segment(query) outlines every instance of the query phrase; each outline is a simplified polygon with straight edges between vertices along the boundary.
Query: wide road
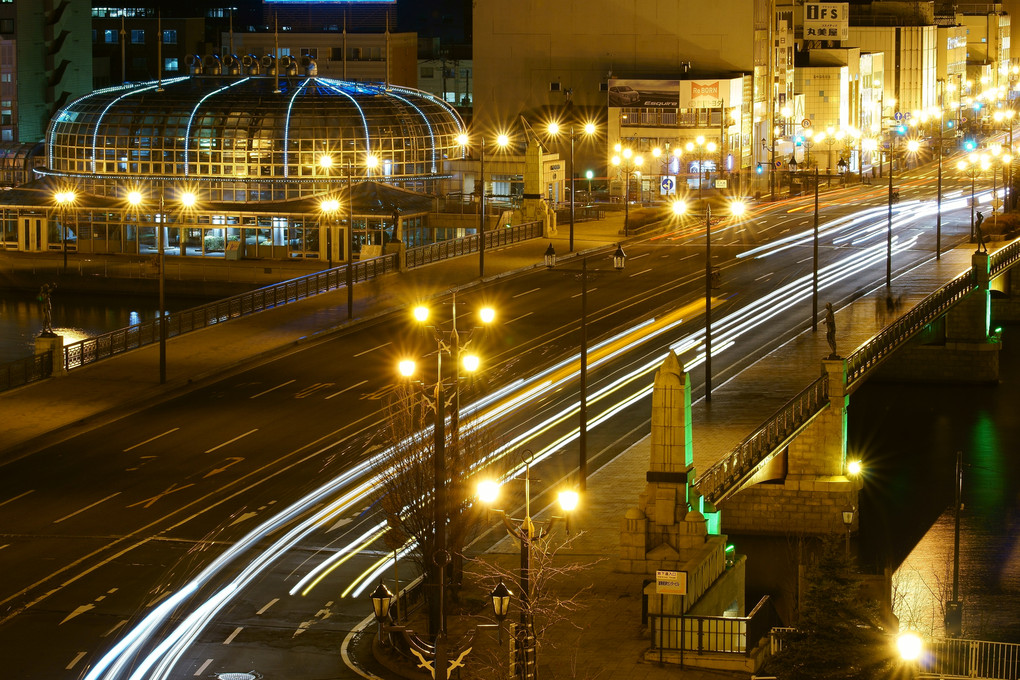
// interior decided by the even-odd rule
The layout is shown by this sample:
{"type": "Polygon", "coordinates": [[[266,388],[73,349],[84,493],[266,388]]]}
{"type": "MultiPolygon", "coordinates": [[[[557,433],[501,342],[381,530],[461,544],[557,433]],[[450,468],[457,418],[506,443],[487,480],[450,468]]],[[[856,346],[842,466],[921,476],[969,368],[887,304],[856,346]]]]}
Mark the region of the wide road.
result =
{"type": "MultiPolygon", "coordinates": [[[[168,677],[207,676],[213,672],[284,669],[291,678],[344,676],[336,655],[340,639],[369,612],[364,594],[340,597],[384,552],[376,543],[332,572],[304,595],[288,592],[323,560],[369,541],[377,524],[366,461],[384,445],[388,403],[399,357],[435,355],[435,342],[402,314],[395,314],[225,378],[176,400],[145,410],[0,467],[0,657],[9,676],[20,678],[79,678],[119,642],[125,644],[145,617],[166,608],[166,616],[153,625],[155,643],[181,638],[180,663],[168,677]],[[281,651],[300,649],[301,664],[290,664],[281,651]],[[173,624],[184,621],[193,629],[194,643],[173,624]],[[312,526],[291,536],[304,520],[312,526]]],[[[647,433],[648,401],[639,397],[655,362],[671,344],[690,367],[701,365],[704,292],[704,222],[694,218],[679,221],[670,233],[628,244],[626,270],[613,272],[607,254],[589,259],[589,268],[607,270],[588,282],[591,422],[612,411],[589,435],[593,466],[647,433]],[[595,345],[641,323],[643,327],[599,350],[595,345]]],[[[580,286],[576,261],[557,271],[537,271],[500,280],[457,299],[458,329],[470,330],[473,311],[485,302],[499,310],[495,325],[474,338],[485,367],[481,377],[464,386],[462,404],[490,394],[506,412],[493,422],[500,443],[547,454],[543,478],[552,485],[576,468],[577,345],[580,286]],[[537,383],[514,383],[549,370],[537,383]],[[513,400],[530,388],[525,403],[513,400]]],[[[722,217],[712,224],[713,264],[723,270],[715,295],[714,381],[719,382],[809,322],[810,300],[804,298],[803,280],[811,273],[813,198],[805,197],[756,208],[741,221],[722,217]]],[[[885,187],[877,185],[823,193],[820,204],[822,303],[849,299],[885,281],[885,187]]],[[[926,167],[897,182],[902,196],[895,206],[896,272],[929,258],[934,250],[934,170],[926,167]]],[[[971,185],[946,173],[942,244],[959,243],[969,231],[969,210],[960,197],[971,185]]],[[[150,638],[126,656],[136,668],[155,644],[150,638]]],[[[448,300],[435,311],[448,330],[450,309],[448,300]]],[[[694,384],[700,388],[704,377],[694,368],[694,384]]]]}

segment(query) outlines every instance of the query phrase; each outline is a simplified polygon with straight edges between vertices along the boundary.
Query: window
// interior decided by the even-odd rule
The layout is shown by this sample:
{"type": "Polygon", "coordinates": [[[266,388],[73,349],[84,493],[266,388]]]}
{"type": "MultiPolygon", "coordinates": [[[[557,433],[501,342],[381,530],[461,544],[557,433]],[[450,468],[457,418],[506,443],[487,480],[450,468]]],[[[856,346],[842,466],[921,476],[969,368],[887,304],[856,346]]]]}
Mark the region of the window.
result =
{"type": "Polygon", "coordinates": [[[5,129],[0,132],[0,141],[13,141],[13,130],[9,129],[5,129]]]}
{"type": "Polygon", "coordinates": [[[92,42],[94,43],[98,42],[98,32],[95,28],[92,31],[92,42]]]}
{"type": "Polygon", "coordinates": [[[334,47],[331,50],[330,61],[343,61],[343,52],[342,48],[334,47]]]}
{"type": "Polygon", "coordinates": [[[281,47],[280,49],[279,47],[279,52],[278,57],[290,56],[290,48],[285,47],[281,47]]]}
{"type": "Polygon", "coordinates": [[[167,29],[163,31],[163,44],[177,44],[177,31],[174,29],[167,29]]]}
{"type": "Polygon", "coordinates": [[[317,48],[305,48],[302,52],[302,54],[314,59],[318,58],[317,52],[317,48]]]}
{"type": "Polygon", "coordinates": [[[179,63],[177,57],[169,57],[164,59],[164,72],[177,72],[179,69],[179,63]]]}
{"type": "Polygon", "coordinates": [[[0,82],[12,82],[12,74],[10,73],[2,73],[4,74],[0,74],[0,82]]]}
{"type": "Polygon", "coordinates": [[[609,91],[609,84],[607,83],[600,83],[600,91],[607,92],[609,91]]]}
{"type": "Polygon", "coordinates": [[[144,29],[131,29],[131,44],[145,44],[145,33],[144,29]]]}
{"type": "Polygon", "coordinates": [[[434,67],[427,67],[423,66],[421,69],[421,78],[434,78],[434,67]]]}
{"type": "Polygon", "coordinates": [[[559,82],[550,82],[549,87],[550,91],[556,92],[560,91],[561,87],[561,83],[559,82]]]}
{"type": "Polygon", "coordinates": [[[0,22],[0,32],[5,33],[14,33],[14,23],[13,19],[2,19],[0,22]]]}
{"type": "Polygon", "coordinates": [[[103,42],[109,44],[117,44],[119,41],[118,31],[114,29],[105,29],[103,32],[104,39],[103,42]]]}

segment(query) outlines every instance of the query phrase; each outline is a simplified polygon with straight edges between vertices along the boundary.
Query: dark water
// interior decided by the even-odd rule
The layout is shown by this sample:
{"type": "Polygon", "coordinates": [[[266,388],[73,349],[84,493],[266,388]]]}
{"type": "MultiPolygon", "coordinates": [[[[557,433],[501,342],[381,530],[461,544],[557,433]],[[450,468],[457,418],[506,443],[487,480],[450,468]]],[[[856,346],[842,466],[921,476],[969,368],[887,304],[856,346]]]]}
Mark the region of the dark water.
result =
{"type": "MultiPolygon", "coordinates": [[[[95,295],[75,294],[58,289],[52,295],[54,331],[63,336],[65,344],[156,318],[158,314],[158,300],[153,296],[115,295],[111,294],[95,295]]],[[[34,339],[43,328],[43,315],[36,294],[11,291],[0,291],[0,363],[22,358],[34,354],[34,339]]],[[[174,311],[201,304],[201,300],[188,299],[178,300],[167,298],[167,310],[174,311]]]]}
{"type": "Polygon", "coordinates": [[[964,603],[964,637],[1020,643],[1020,410],[1020,324],[1004,327],[998,386],[934,386],[869,383],[852,397],[850,410],[848,452],[865,460],[868,475],[861,501],[861,558],[872,566],[891,565],[895,570],[893,585],[894,610],[902,623],[924,634],[943,634],[944,601],[951,599],[953,575],[954,487],[957,451],[962,452],[964,462],[960,554],[960,596],[964,603]]]}

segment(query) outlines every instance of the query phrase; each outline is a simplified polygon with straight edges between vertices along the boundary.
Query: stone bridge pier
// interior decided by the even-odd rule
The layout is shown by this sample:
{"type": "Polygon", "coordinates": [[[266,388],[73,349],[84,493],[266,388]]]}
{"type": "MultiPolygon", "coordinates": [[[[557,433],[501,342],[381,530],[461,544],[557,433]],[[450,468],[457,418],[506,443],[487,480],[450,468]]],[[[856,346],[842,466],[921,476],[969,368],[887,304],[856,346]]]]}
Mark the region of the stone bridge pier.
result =
{"type": "MultiPolygon", "coordinates": [[[[855,380],[848,381],[848,359],[838,358],[822,360],[822,371],[828,380],[828,402],[766,458],[747,481],[716,504],[721,516],[722,532],[730,534],[814,535],[846,532],[842,512],[856,509],[862,481],[847,474],[847,411],[852,392],[867,379],[925,382],[993,382],[998,379],[1000,338],[990,328],[992,298],[989,255],[980,251],[972,256],[973,284],[952,307],[907,338],[890,326],[868,343],[890,348],[884,354],[881,347],[870,346],[868,356],[862,359],[858,350],[850,360],[858,368],[855,380]]],[[[998,285],[1011,289],[999,298],[1003,304],[1011,304],[1010,292],[1020,293],[1020,280],[1015,283],[1007,270],[998,285]]],[[[855,511],[851,531],[857,530],[858,515],[855,511]]]]}

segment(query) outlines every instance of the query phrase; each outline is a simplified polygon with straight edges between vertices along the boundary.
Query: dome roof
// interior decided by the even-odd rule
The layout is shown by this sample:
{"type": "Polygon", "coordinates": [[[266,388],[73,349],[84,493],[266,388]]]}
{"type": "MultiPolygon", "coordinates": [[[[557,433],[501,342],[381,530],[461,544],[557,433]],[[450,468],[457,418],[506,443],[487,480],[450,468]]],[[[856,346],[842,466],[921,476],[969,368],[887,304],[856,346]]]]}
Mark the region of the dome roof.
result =
{"type": "Polygon", "coordinates": [[[456,139],[465,126],[453,108],[432,94],[409,88],[342,81],[312,76],[193,75],[156,82],[99,90],[74,101],[53,117],[47,134],[49,170],[58,174],[100,177],[172,178],[197,181],[319,182],[341,176],[349,162],[360,176],[373,156],[379,168],[368,173],[397,178],[427,177],[443,170],[443,158],[458,149],[456,139]]]}

